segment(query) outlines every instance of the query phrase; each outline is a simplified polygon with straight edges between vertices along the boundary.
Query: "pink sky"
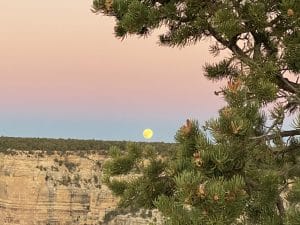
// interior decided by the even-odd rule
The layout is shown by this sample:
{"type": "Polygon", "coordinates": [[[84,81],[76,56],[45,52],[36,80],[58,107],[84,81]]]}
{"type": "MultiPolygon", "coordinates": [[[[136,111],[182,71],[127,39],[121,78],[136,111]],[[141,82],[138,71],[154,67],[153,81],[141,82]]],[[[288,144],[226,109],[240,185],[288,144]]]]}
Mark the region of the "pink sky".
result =
{"type": "MultiPolygon", "coordinates": [[[[209,119],[209,115],[214,115],[223,103],[221,99],[213,94],[213,90],[218,90],[219,84],[214,84],[203,77],[202,70],[203,63],[215,60],[208,52],[208,42],[180,49],[174,48],[160,47],[157,43],[159,32],[155,31],[149,39],[130,37],[123,41],[115,38],[113,34],[114,19],[92,14],[89,9],[93,1],[65,0],[41,1],[32,0],[22,1],[0,0],[0,76],[1,80],[0,85],[1,118],[8,124],[9,119],[14,120],[22,118],[26,119],[38,117],[48,119],[58,118],[61,122],[70,118],[84,122],[85,119],[93,120],[132,120],[137,119],[144,121],[142,126],[147,126],[147,120],[151,121],[168,119],[180,124],[186,117],[192,117],[204,121],[209,119]]],[[[15,133],[3,127],[4,135],[28,136],[26,133],[15,133]]],[[[29,133],[37,136],[54,135],[47,131],[38,133],[33,131],[29,133]]],[[[176,130],[169,130],[169,135],[173,135],[176,130]]],[[[69,137],[67,130],[63,137],[69,137]]],[[[83,133],[82,137],[89,137],[83,133]]],[[[95,133],[95,137],[102,138],[95,133]]],[[[128,138],[124,133],[124,139],[128,138]]],[[[167,137],[166,133],[161,137],[167,137]]]]}

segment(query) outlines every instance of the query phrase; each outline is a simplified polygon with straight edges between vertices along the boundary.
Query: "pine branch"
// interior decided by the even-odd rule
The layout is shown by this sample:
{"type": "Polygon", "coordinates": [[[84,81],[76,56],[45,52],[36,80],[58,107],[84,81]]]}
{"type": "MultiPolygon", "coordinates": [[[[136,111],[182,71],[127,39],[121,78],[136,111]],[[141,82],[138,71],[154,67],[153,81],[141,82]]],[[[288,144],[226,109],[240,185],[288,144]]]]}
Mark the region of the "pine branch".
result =
{"type": "Polygon", "coordinates": [[[279,196],[278,195],[277,203],[276,203],[278,211],[280,216],[280,221],[281,219],[280,223],[283,224],[283,220],[285,212],[285,210],[282,198],[279,196]]]}
{"type": "MultiPolygon", "coordinates": [[[[224,38],[209,24],[207,28],[209,32],[216,40],[229,49],[236,55],[238,56],[240,60],[247,64],[247,65],[257,67],[257,66],[253,60],[240,48],[236,45],[237,38],[239,34],[235,36],[230,40],[229,41],[224,38]]],[[[295,94],[300,92],[300,84],[293,82],[288,79],[283,77],[282,74],[278,73],[280,74],[275,75],[277,80],[277,84],[279,88],[288,92],[293,93],[295,94]]]]}
{"type": "MultiPolygon", "coordinates": [[[[294,129],[296,130],[292,130],[284,131],[280,132],[279,135],[282,137],[288,137],[293,136],[300,135],[300,129],[294,129]]],[[[269,139],[273,139],[279,136],[278,135],[278,134],[267,134],[263,135],[249,138],[252,140],[254,140],[264,138],[269,139]]]]}
{"type": "Polygon", "coordinates": [[[286,78],[282,77],[282,75],[276,75],[276,76],[278,83],[277,83],[280,88],[291,93],[294,93],[295,94],[300,92],[300,84],[296,83],[291,81],[286,78]]]}

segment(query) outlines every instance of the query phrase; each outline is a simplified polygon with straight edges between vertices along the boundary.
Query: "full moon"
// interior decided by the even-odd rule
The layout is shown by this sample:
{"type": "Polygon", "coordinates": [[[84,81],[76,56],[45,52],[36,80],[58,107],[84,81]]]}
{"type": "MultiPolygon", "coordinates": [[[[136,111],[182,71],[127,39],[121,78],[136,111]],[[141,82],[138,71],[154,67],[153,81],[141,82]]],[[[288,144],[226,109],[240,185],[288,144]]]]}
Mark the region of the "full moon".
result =
{"type": "Polygon", "coordinates": [[[153,131],[150,129],[146,129],[143,131],[143,135],[145,139],[151,139],[153,135],[153,131]]]}

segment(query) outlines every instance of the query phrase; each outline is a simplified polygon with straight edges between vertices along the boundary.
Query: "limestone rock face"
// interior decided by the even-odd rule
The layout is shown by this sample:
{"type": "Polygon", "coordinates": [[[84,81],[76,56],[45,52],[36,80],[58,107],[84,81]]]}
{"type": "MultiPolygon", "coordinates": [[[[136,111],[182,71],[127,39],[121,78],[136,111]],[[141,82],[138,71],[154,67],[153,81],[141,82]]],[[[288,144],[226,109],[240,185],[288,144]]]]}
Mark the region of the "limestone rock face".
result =
{"type": "Polygon", "coordinates": [[[0,153],[0,225],[70,225],[74,224],[83,225],[101,224],[101,221],[106,212],[115,207],[117,201],[106,187],[100,184],[101,180],[101,164],[105,159],[105,155],[95,153],[82,156],[77,155],[71,152],[63,156],[56,154],[52,155],[36,152],[30,154],[25,152],[19,152],[13,155],[0,153]]]}
{"type": "Polygon", "coordinates": [[[139,210],[141,211],[136,215],[129,214],[123,215],[118,215],[111,220],[109,221],[107,225],[150,225],[148,224],[162,225],[163,223],[163,219],[161,215],[158,210],[152,210],[151,212],[152,216],[151,217],[147,217],[143,216],[142,215],[143,210],[139,210]]]}

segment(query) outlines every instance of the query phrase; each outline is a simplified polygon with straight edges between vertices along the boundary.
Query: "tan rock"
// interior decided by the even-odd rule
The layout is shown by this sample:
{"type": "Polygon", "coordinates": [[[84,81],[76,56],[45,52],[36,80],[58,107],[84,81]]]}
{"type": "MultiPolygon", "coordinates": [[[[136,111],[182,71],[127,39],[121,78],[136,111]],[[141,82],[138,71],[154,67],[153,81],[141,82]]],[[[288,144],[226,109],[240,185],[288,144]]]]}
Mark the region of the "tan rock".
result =
{"type": "MultiPolygon", "coordinates": [[[[65,153],[61,156],[58,154],[50,155],[36,151],[30,153],[22,151],[14,155],[0,153],[0,225],[94,225],[98,224],[119,225],[147,225],[154,220],[143,218],[139,215],[135,216],[129,214],[117,216],[107,223],[103,222],[104,216],[115,208],[118,201],[106,186],[101,184],[101,166],[106,159],[106,155],[94,153],[90,153],[79,156],[79,153],[69,152],[65,153]]],[[[161,218],[158,212],[152,213],[157,225],[161,223],[161,218]]]]}
{"type": "Polygon", "coordinates": [[[58,225],[77,224],[99,224],[107,209],[115,207],[117,201],[112,195],[108,188],[102,185],[100,189],[94,182],[94,176],[100,176],[102,171],[96,170],[95,161],[104,161],[105,155],[89,155],[89,158],[81,157],[71,153],[67,158],[61,157],[57,155],[49,156],[43,153],[43,157],[39,157],[38,154],[28,155],[21,153],[17,155],[8,155],[0,154],[0,225],[39,225],[54,224],[58,225]],[[79,165],[77,169],[73,174],[69,172],[65,165],[59,166],[53,159],[67,161],[79,165]],[[67,176],[71,177],[71,183],[67,185],[61,185],[58,181],[67,176]],[[75,185],[76,176],[81,179],[77,182],[80,186],[75,185]]]}

